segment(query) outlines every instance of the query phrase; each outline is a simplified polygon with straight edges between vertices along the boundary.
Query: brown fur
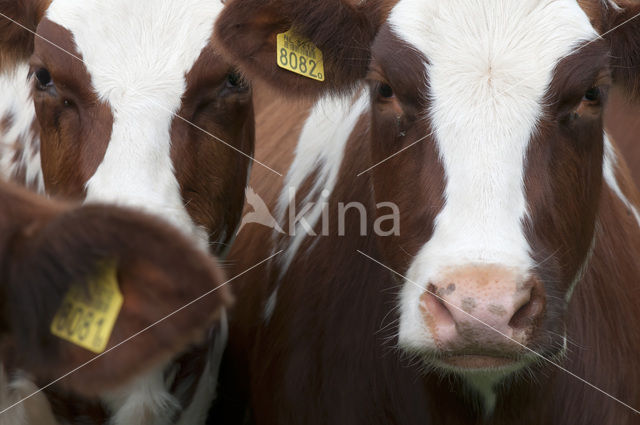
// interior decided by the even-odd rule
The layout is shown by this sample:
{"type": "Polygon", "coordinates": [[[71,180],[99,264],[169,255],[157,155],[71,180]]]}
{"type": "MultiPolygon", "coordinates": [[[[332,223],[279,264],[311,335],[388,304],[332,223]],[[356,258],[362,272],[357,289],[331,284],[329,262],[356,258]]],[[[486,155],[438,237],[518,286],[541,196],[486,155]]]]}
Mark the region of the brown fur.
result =
{"type": "Polygon", "coordinates": [[[28,30],[34,31],[49,5],[51,0],[25,0],[21,1],[11,0],[0,0],[0,13],[17,22],[28,29],[26,30],[3,16],[0,16],[0,34],[2,34],[2,38],[0,38],[0,73],[12,70],[16,64],[22,61],[27,60],[33,51],[34,36],[28,30]]]}
{"type": "Polygon", "coordinates": [[[610,28],[618,27],[607,36],[611,46],[612,68],[614,82],[622,87],[627,94],[629,99],[640,101],[640,16],[635,16],[640,14],[640,2],[630,0],[618,1],[624,10],[621,14],[617,14],[610,24],[610,28]]]}
{"type": "MultiPolygon", "coordinates": [[[[3,359],[13,366],[30,372],[42,380],[54,379],[94,357],[90,352],[58,339],[49,333],[49,325],[69,285],[87,279],[103,261],[116,261],[118,269],[118,279],[125,301],[108,347],[113,346],[215,287],[224,280],[215,263],[204,254],[195,249],[177,232],[151,218],[130,211],[100,206],[89,206],[73,209],[67,206],[44,201],[2,184],[0,196],[4,208],[1,219],[0,257],[3,280],[2,297],[3,359]]],[[[164,322],[64,380],[61,385],[89,396],[121,384],[133,376],[164,361],[194,341],[200,340],[223,306],[230,301],[229,292],[222,290],[164,322]]]]}
{"type": "Polygon", "coordinates": [[[640,16],[636,17],[640,12],[640,2],[636,0],[614,0],[623,9],[619,11],[608,4],[608,0],[579,0],[580,4],[591,19],[593,25],[601,34],[605,34],[605,38],[609,43],[611,50],[611,64],[614,82],[622,87],[628,98],[632,100],[640,100],[640,36],[640,16]]]}
{"type": "MultiPolygon", "coordinates": [[[[260,311],[268,294],[266,285],[252,286],[253,278],[234,281],[234,295],[238,295],[244,302],[233,310],[234,320],[230,320],[230,337],[225,356],[225,364],[220,371],[220,380],[226,384],[214,403],[212,414],[214,423],[234,424],[245,415],[246,402],[249,380],[247,365],[250,354],[246,342],[251,340],[261,324],[256,318],[256,312],[260,311]]],[[[256,122],[261,124],[256,127],[256,138],[262,142],[256,145],[256,157],[277,170],[286,171],[291,164],[297,139],[311,103],[307,101],[294,101],[279,99],[275,101],[277,94],[267,86],[256,81],[254,85],[254,103],[256,110],[256,122]],[[273,120],[274,116],[282,119],[273,120]]],[[[276,205],[281,188],[279,184],[272,184],[273,174],[263,167],[253,167],[250,184],[270,208],[276,205]]],[[[273,242],[271,230],[263,226],[249,225],[238,236],[234,246],[266,247],[273,242]]],[[[251,263],[258,254],[257,250],[247,255],[239,255],[233,248],[229,256],[235,262],[232,266],[234,271],[244,271],[270,255],[251,263]]],[[[257,279],[265,279],[269,276],[267,267],[263,266],[249,273],[257,279]]],[[[250,212],[250,207],[246,206],[243,214],[250,212]]],[[[267,252],[260,250],[261,254],[267,252]]]]}
{"type": "Polygon", "coordinates": [[[380,25],[394,2],[381,0],[369,0],[362,2],[339,0],[316,2],[311,5],[307,2],[295,0],[233,0],[220,16],[215,32],[219,48],[235,63],[240,64],[244,72],[252,79],[261,79],[280,86],[285,94],[315,96],[326,90],[346,91],[353,87],[353,82],[366,74],[370,59],[370,46],[380,25]],[[290,29],[292,25],[314,43],[323,53],[326,78],[324,82],[315,81],[289,72],[278,67],[276,61],[276,35],[290,29]]]}
{"type": "Polygon", "coordinates": [[[183,97],[183,104],[177,115],[186,118],[198,127],[228,143],[247,156],[244,156],[181,119],[174,116],[171,130],[172,144],[172,160],[187,210],[196,223],[209,231],[209,240],[217,244],[210,249],[215,254],[226,252],[239,222],[244,202],[244,190],[248,179],[249,157],[253,155],[255,133],[251,89],[248,85],[237,88],[228,87],[225,83],[226,77],[233,70],[211,47],[207,46],[187,77],[187,90],[183,97]]]}
{"type": "MultiPolygon", "coordinates": [[[[640,36],[640,17],[636,17],[611,33],[608,37],[610,41],[612,52],[612,63],[613,75],[615,84],[611,93],[607,108],[606,121],[606,128],[617,142],[622,154],[629,166],[633,180],[640,188],[640,139],[638,135],[640,131],[640,36]]],[[[640,12],[640,0],[616,0],[619,5],[624,8],[622,13],[609,18],[608,28],[612,28],[625,22],[640,12]]]]}
{"type": "MultiPolygon", "coordinates": [[[[91,78],[84,63],[53,46],[41,38],[37,38],[35,44],[36,53],[32,61],[35,70],[42,67],[48,70],[56,84],[56,96],[34,90],[34,100],[41,139],[41,163],[46,190],[49,194],[75,200],[83,199],[85,195],[85,183],[95,172],[102,161],[110,139],[113,120],[112,112],[108,104],[98,99],[91,85],[91,78]],[[63,105],[64,100],[72,101],[72,106],[63,105]]],[[[80,58],[71,33],[59,25],[44,18],[38,27],[39,34],[48,40],[52,40],[62,48],[80,58]]]]}
{"type": "Polygon", "coordinates": [[[622,156],[628,164],[633,181],[637,187],[640,187],[640,101],[636,102],[632,102],[628,100],[626,95],[621,87],[616,86],[611,90],[606,110],[605,119],[605,126],[609,134],[615,141],[620,150],[622,156]]]}

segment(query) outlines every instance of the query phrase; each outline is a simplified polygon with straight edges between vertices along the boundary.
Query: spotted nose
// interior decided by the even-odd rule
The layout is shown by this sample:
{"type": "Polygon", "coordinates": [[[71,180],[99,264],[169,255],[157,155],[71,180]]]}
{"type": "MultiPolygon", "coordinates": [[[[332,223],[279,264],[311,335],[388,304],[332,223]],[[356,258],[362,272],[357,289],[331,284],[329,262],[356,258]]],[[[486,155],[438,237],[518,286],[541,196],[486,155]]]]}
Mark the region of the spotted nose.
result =
{"type": "Polygon", "coordinates": [[[470,347],[477,349],[514,345],[514,340],[524,344],[539,323],[545,309],[545,298],[544,287],[537,279],[523,276],[509,269],[498,266],[480,266],[472,265],[450,271],[434,282],[430,282],[420,299],[420,309],[425,323],[438,347],[443,350],[464,349],[470,347]]]}

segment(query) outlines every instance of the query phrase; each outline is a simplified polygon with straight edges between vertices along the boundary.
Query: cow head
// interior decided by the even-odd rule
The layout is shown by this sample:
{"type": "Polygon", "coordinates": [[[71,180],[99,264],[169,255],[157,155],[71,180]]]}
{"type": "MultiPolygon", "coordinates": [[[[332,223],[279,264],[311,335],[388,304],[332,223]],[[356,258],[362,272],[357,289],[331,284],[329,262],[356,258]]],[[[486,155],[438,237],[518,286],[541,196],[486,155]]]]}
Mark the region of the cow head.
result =
{"type": "Polygon", "coordinates": [[[218,0],[132,2],[123,0],[106,4],[100,1],[76,2],[64,0],[31,0],[22,2],[0,1],[0,12],[18,23],[0,17],[2,69],[30,58],[28,70],[41,139],[41,162],[46,191],[50,194],[89,201],[113,202],[142,208],[164,217],[207,246],[214,243],[216,252],[231,241],[240,217],[254,136],[251,90],[230,64],[221,57],[211,42],[215,21],[224,4],[218,0]],[[35,39],[26,29],[37,31],[35,39]]]}
{"type": "Polygon", "coordinates": [[[640,11],[638,7],[603,0],[579,3],[574,0],[478,1],[400,0],[394,5],[374,39],[369,29],[381,16],[365,2],[326,1],[307,5],[308,14],[298,12],[294,2],[233,0],[221,17],[218,29],[229,51],[251,51],[246,59],[236,56],[242,67],[282,88],[305,84],[322,93],[323,85],[282,70],[276,76],[274,32],[293,26],[329,55],[337,54],[337,63],[328,63],[338,76],[324,84],[324,91],[334,95],[363,71],[361,60],[354,63],[334,47],[350,44],[371,54],[366,81],[370,96],[370,164],[379,164],[369,172],[376,202],[393,202],[401,208],[402,234],[379,240],[386,265],[405,276],[400,299],[399,346],[441,371],[464,374],[486,370],[501,376],[540,360],[530,349],[548,358],[560,354],[565,346],[564,316],[573,291],[588,263],[596,230],[605,151],[612,150],[603,134],[602,111],[610,84],[622,84],[637,96],[640,79],[640,19],[606,33],[640,11]],[[334,26],[333,16],[351,23],[334,26]],[[279,21],[269,18],[278,10],[279,21]]]}
{"type": "MultiPolygon", "coordinates": [[[[63,387],[91,397],[116,388],[137,374],[158,367],[191,344],[201,342],[230,299],[227,288],[216,289],[223,281],[222,273],[214,260],[181,234],[156,219],[129,210],[98,205],[80,207],[48,201],[26,192],[0,183],[0,295],[0,369],[5,367],[13,373],[16,368],[29,373],[29,378],[46,383],[64,376],[76,367],[92,362],[59,382],[63,387]],[[101,357],[53,335],[50,326],[72,284],[85,286],[88,279],[98,278],[107,262],[114,268],[123,302],[109,340],[107,351],[124,341],[128,342],[101,357]],[[208,292],[212,294],[177,312],[182,307],[208,292]],[[174,314],[169,320],[161,321],[168,314],[174,314]]],[[[8,389],[3,387],[0,391],[0,405],[4,402],[1,394],[8,389]]]]}

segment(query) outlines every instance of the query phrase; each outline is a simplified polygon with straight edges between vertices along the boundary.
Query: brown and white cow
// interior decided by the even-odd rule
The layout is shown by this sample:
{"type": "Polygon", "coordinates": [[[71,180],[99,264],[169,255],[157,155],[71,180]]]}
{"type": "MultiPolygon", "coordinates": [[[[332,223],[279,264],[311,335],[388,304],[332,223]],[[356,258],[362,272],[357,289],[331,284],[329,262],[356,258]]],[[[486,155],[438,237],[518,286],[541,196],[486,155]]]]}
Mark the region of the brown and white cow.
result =
{"type": "MultiPolygon", "coordinates": [[[[0,424],[22,425],[27,424],[52,425],[58,423],[43,392],[17,404],[37,391],[37,385],[45,385],[95,358],[93,353],[53,336],[49,331],[52,320],[71,284],[84,284],[97,273],[105,262],[116,264],[118,282],[124,299],[107,350],[223,283],[222,273],[217,263],[181,234],[155,218],[121,208],[97,205],[79,207],[46,200],[22,189],[0,182],[0,359],[0,424]],[[183,279],[188,279],[191,285],[183,285],[183,279]]],[[[72,392],[95,396],[116,390],[135,376],[163,366],[168,358],[205,339],[213,323],[230,299],[228,289],[222,288],[104,355],[46,390],[58,396],[72,392]]],[[[106,418],[93,419],[102,408],[97,404],[84,412],[81,405],[66,406],[70,410],[77,409],[85,418],[61,423],[106,423],[106,418]]]]}
{"type": "Polygon", "coordinates": [[[230,0],[216,27],[217,34],[243,71],[289,94],[326,95],[308,104],[265,99],[257,115],[258,157],[288,171],[284,183],[256,169],[251,183],[289,235],[253,224],[240,234],[231,254],[240,270],[268,254],[283,251],[264,271],[247,274],[235,288],[238,302],[231,321],[228,369],[224,368],[223,417],[235,406],[242,413],[243,393],[248,392],[256,424],[640,424],[640,309],[640,197],[612,140],[603,129],[603,108],[612,82],[637,98],[640,79],[640,17],[615,28],[640,12],[640,8],[624,2],[560,0],[399,0],[385,16],[385,4],[340,1],[230,0]],[[321,84],[277,68],[275,35],[292,28],[311,39],[326,56],[327,80],[321,84]],[[326,217],[334,220],[350,206],[345,225],[322,229],[326,217]],[[381,205],[397,205],[399,230],[388,213],[381,205]],[[361,56],[342,55],[341,46],[356,46],[361,56]],[[384,21],[374,40],[371,29],[381,17],[384,21]],[[356,94],[344,94],[351,82],[356,94]]]}
{"type": "MultiPolygon", "coordinates": [[[[215,21],[224,4],[220,0],[144,1],[0,0],[0,175],[47,194],[85,201],[113,203],[137,208],[168,220],[204,250],[222,257],[233,239],[241,215],[254,140],[254,121],[250,87],[242,81],[212,42],[215,21]]],[[[113,423],[201,423],[215,388],[218,361],[225,338],[224,325],[209,344],[192,351],[177,361],[136,380],[115,397],[103,401],[113,423]],[[178,422],[175,412],[183,412],[178,422]]],[[[74,412],[65,410],[67,403],[58,402],[59,414],[74,422],[74,412]]],[[[187,275],[181,283],[187,288],[192,284],[187,275]]]]}

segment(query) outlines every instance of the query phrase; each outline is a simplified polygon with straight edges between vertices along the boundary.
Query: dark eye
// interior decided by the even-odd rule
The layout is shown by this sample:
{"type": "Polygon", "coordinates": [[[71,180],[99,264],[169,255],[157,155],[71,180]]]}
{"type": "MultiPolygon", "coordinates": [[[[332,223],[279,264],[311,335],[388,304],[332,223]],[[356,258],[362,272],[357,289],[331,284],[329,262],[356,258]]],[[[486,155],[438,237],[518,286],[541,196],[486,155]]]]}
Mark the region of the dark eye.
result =
{"type": "Polygon", "coordinates": [[[395,95],[394,94],[393,90],[390,85],[384,83],[380,83],[378,89],[378,94],[383,98],[387,99],[391,98],[395,95]]]}
{"type": "Polygon", "coordinates": [[[228,74],[226,83],[228,88],[242,88],[246,87],[246,84],[243,78],[239,73],[234,71],[228,74]]]}
{"type": "Polygon", "coordinates": [[[592,87],[584,94],[583,101],[590,102],[588,103],[596,104],[600,102],[602,97],[602,93],[600,88],[598,87],[592,87]]]}
{"type": "Polygon", "coordinates": [[[39,68],[35,73],[36,85],[39,90],[45,90],[48,88],[53,86],[53,80],[51,75],[48,70],[44,68],[39,68]]]}

